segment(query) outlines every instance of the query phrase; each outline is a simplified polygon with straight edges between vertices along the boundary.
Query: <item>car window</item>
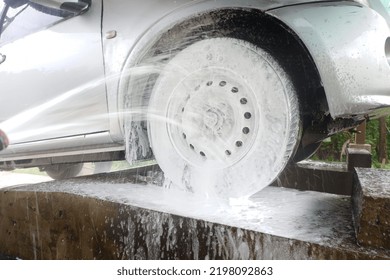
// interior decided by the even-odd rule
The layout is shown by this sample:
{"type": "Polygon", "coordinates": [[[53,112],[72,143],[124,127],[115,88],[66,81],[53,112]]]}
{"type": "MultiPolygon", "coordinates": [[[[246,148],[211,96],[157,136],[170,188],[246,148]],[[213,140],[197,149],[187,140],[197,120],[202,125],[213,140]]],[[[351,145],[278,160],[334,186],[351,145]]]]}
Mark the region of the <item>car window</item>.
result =
{"type": "MultiPolygon", "coordinates": [[[[52,15],[41,11],[38,7],[34,7],[28,4],[22,6],[15,9],[9,8],[7,15],[8,18],[13,18],[12,22],[6,27],[1,36],[0,45],[8,42],[13,41],[27,35],[35,32],[51,25],[63,19],[64,15],[52,15]]],[[[2,0],[0,0],[0,9],[2,10],[4,4],[2,0]]]]}

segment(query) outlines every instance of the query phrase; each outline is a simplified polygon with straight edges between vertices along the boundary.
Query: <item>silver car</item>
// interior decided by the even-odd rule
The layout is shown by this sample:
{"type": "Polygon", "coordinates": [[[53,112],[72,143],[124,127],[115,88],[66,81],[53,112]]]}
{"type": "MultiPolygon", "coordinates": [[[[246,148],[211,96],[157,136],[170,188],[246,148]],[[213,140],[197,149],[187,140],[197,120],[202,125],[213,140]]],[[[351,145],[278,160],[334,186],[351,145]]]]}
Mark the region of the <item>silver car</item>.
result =
{"type": "Polygon", "coordinates": [[[365,119],[389,114],[390,104],[390,63],[389,0],[331,1],[287,0],[143,0],[87,0],[67,2],[56,0],[2,0],[0,51],[0,127],[9,137],[9,147],[0,152],[0,169],[6,169],[38,166],[55,178],[64,178],[77,175],[83,163],[127,159],[130,163],[154,157],[163,170],[169,184],[224,197],[235,197],[252,194],[272,182],[290,160],[298,161],[311,155],[325,138],[337,132],[355,127],[365,119]]]}

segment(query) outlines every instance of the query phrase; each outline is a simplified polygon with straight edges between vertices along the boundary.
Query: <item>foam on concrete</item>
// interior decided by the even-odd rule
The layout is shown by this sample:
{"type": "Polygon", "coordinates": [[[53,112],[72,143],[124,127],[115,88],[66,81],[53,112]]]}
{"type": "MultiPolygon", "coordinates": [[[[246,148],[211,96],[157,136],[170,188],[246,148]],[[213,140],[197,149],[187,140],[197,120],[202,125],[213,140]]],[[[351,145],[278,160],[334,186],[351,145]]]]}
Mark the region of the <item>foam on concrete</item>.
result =
{"type": "Polygon", "coordinates": [[[0,254],[27,259],[379,259],[390,259],[390,250],[366,248],[357,245],[352,219],[351,198],[347,196],[289,189],[270,186],[247,200],[229,202],[202,198],[183,192],[171,190],[143,183],[139,176],[122,172],[110,174],[7,188],[0,190],[0,254]]]}

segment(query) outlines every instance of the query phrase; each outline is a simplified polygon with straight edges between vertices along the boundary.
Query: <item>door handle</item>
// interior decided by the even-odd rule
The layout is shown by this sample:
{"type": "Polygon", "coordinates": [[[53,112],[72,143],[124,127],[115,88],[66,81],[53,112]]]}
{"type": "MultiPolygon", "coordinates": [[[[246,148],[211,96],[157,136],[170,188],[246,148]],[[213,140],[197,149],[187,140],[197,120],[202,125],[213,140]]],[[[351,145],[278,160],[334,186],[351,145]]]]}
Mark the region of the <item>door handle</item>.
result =
{"type": "Polygon", "coordinates": [[[0,53],[0,63],[1,65],[4,61],[5,63],[6,57],[7,56],[0,53]]]}

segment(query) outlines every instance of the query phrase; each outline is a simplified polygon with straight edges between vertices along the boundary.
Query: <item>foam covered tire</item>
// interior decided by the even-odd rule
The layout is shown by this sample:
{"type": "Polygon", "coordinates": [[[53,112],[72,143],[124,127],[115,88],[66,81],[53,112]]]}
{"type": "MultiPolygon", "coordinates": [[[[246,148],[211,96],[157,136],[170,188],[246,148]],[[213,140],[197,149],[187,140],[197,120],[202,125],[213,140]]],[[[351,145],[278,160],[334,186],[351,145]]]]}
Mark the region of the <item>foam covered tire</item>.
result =
{"type": "Polygon", "coordinates": [[[298,148],[296,153],[294,156],[293,161],[296,162],[300,162],[300,161],[308,159],[314,155],[320,147],[322,143],[323,142],[317,142],[308,145],[304,148],[300,147],[298,148]]]}
{"type": "Polygon", "coordinates": [[[62,179],[66,179],[75,177],[80,174],[81,171],[83,167],[83,163],[79,163],[77,164],[59,164],[50,166],[46,166],[44,169],[47,174],[52,178],[58,180],[62,179]]]}
{"type": "Polygon", "coordinates": [[[148,131],[152,149],[156,159],[168,179],[175,185],[210,196],[215,195],[219,197],[239,197],[253,194],[271,183],[284,168],[292,155],[298,140],[299,130],[299,113],[297,97],[289,77],[274,59],[265,51],[246,41],[230,38],[214,38],[199,41],[183,49],[169,61],[156,81],[149,104],[148,117],[148,131]]]}

